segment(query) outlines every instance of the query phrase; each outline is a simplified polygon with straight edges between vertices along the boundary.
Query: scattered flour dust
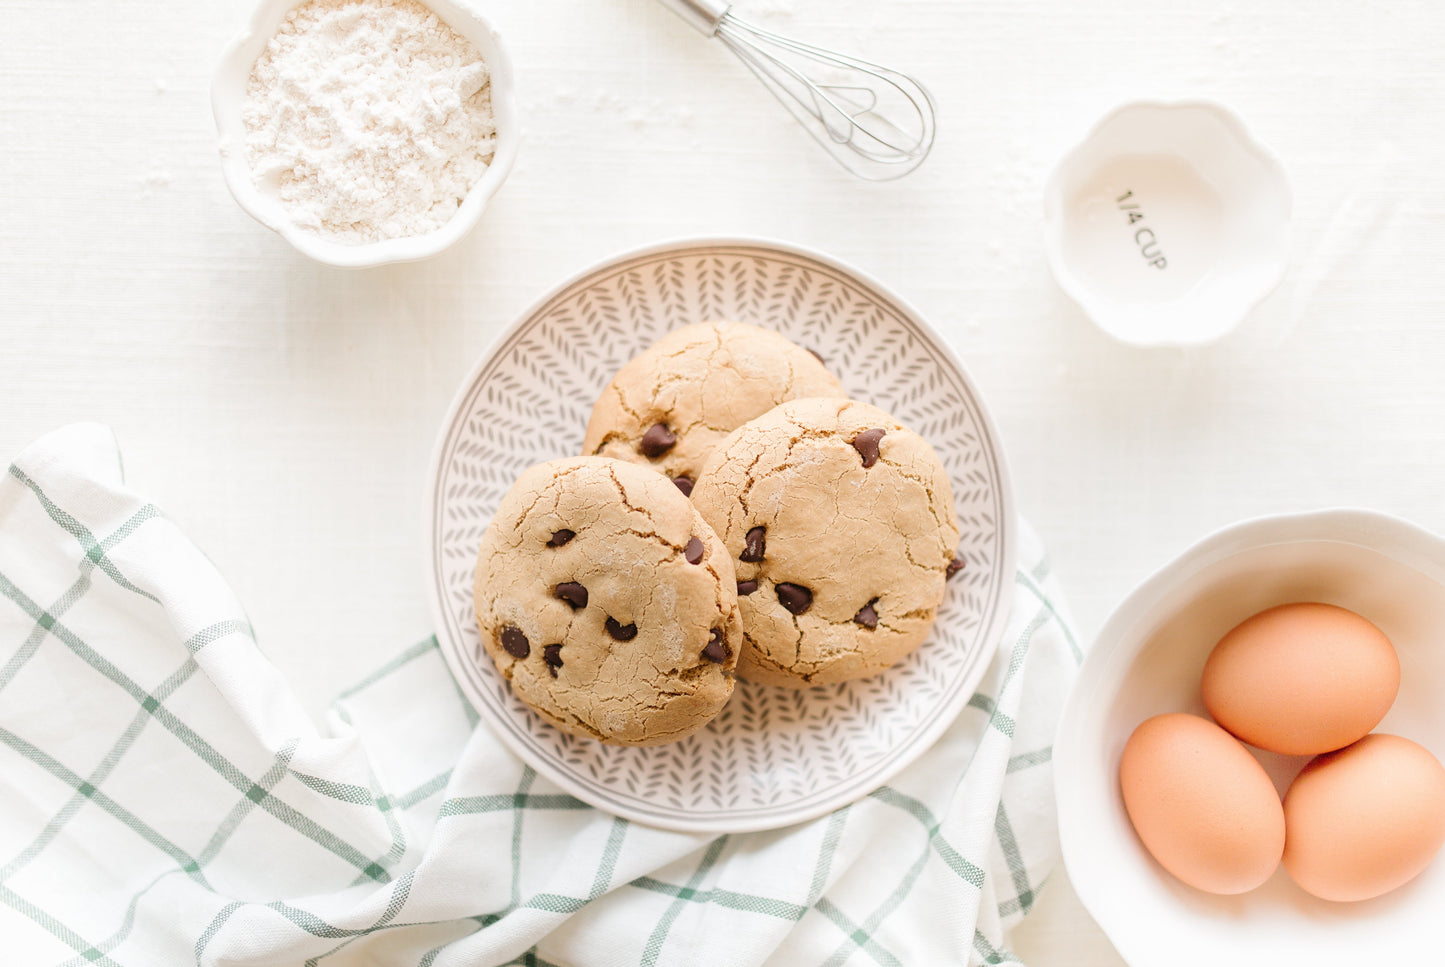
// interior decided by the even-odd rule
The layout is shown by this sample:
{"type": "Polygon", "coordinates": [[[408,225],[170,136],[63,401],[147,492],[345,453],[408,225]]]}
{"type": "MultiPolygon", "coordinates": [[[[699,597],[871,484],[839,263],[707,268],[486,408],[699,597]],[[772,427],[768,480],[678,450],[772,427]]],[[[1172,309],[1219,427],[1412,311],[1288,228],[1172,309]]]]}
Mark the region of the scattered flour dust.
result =
{"type": "Polygon", "coordinates": [[[476,48],[417,0],[312,0],[290,11],[252,69],[243,115],[248,163],[259,189],[278,198],[294,223],[338,243],[357,244],[424,234],[447,223],[494,156],[495,129],[487,67],[476,48]]]}

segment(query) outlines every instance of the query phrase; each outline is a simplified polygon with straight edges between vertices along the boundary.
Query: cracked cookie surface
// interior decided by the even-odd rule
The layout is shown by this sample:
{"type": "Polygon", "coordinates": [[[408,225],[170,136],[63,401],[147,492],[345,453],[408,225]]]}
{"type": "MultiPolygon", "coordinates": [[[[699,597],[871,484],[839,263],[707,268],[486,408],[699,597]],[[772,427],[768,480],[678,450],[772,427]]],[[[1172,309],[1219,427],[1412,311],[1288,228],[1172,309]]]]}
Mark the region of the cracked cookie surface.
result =
{"type": "Polygon", "coordinates": [[[730,432],[785,401],[805,397],[845,397],[840,384],[816,357],[777,333],[744,323],[723,321],[697,324],[674,330],[626,364],[607,387],[592,410],[582,452],[649,465],[678,482],[679,489],[689,492],[707,458],[730,432]]]}
{"type": "Polygon", "coordinates": [[[866,677],[893,665],[922,643],[932,625],[948,579],[963,563],[955,557],[959,533],[950,484],[940,460],[927,441],[875,406],[851,400],[805,399],[785,403],[733,432],[706,463],[691,499],[719,535],[735,563],[745,642],[737,671],[746,679],[797,688],[866,677]]]}
{"type": "Polygon", "coordinates": [[[481,541],[474,581],[474,604],[483,647],[521,700],[565,732],[618,745],[652,745],[678,740],[699,730],[719,712],[730,695],[742,636],[733,565],[718,536],[671,481],[644,467],[603,458],[577,457],[540,464],[524,472],[501,502],[481,541]]]}

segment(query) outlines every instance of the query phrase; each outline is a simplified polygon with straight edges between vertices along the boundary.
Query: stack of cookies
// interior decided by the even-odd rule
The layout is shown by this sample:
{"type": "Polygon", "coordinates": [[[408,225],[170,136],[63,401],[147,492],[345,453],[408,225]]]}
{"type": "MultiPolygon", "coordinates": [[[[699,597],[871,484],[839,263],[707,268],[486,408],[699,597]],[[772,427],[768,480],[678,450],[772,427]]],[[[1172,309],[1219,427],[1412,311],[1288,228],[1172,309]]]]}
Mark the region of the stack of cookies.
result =
{"type": "Polygon", "coordinates": [[[483,645],[521,700],[568,733],[624,746],[672,742],[698,731],[720,711],[732,692],[734,674],[771,685],[801,689],[869,676],[894,664],[922,643],[931,627],[948,578],[963,565],[955,555],[959,532],[949,480],[928,442],[876,407],[849,398],[818,357],[771,331],[736,322],[712,322],[677,329],[625,365],[604,391],[591,415],[581,456],[541,464],[525,472],[502,502],[482,541],[475,579],[475,605],[483,645]]]}

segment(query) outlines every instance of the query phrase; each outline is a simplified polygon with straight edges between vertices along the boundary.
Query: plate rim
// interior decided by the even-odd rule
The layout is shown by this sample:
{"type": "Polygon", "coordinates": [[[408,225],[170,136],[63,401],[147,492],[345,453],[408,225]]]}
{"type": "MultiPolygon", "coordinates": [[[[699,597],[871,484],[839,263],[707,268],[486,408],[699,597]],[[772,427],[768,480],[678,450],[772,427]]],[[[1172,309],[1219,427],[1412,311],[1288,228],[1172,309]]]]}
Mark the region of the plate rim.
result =
{"type": "Polygon", "coordinates": [[[808,821],[860,799],[896,775],[929,749],[955,720],[985,673],[1007,625],[1013,606],[1012,577],[1016,571],[1018,531],[1015,497],[1001,435],[974,379],[938,331],[907,300],[868,273],[812,248],[765,237],[738,235],[679,237],[629,249],[572,272],[527,306],[486,346],[462,379],[446,411],[432,449],[425,482],[424,566],[428,609],[443,658],[465,697],[514,755],[567,792],[595,808],[647,826],[679,832],[740,833],[775,829],[808,821]],[[589,785],[545,756],[540,756],[514,736],[500,711],[470,695],[464,651],[447,633],[446,598],[435,567],[440,551],[438,486],[444,471],[443,457],[457,429],[460,413],[484,370],[510,341],[549,304],[584,281],[628,262],[668,254],[685,254],[711,250],[738,250],[779,254],[811,261],[849,279],[889,305],[918,330],[930,349],[957,373],[975,403],[987,449],[996,470],[1002,552],[996,566],[1000,574],[996,603],[982,636],[981,657],[956,690],[968,693],[949,714],[937,715],[897,754],[865,773],[864,789],[841,799],[836,793],[816,794],[783,807],[730,811],[698,817],[660,807],[649,810],[623,803],[600,801],[589,785]]]}

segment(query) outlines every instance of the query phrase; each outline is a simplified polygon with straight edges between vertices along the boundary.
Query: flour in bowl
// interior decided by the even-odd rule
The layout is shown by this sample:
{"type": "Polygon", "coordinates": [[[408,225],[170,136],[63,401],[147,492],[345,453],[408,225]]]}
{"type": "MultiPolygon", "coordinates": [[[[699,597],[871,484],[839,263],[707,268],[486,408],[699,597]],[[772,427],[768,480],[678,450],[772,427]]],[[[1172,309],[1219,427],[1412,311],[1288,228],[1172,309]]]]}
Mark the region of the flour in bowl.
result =
{"type": "Polygon", "coordinates": [[[252,69],[243,115],[249,166],[259,189],[278,198],[293,223],[338,243],[357,244],[424,234],[445,225],[486,170],[494,154],[495,130],[488,69],[474,45],[416,0],[311,0],[289,12],[252,69]]]}

